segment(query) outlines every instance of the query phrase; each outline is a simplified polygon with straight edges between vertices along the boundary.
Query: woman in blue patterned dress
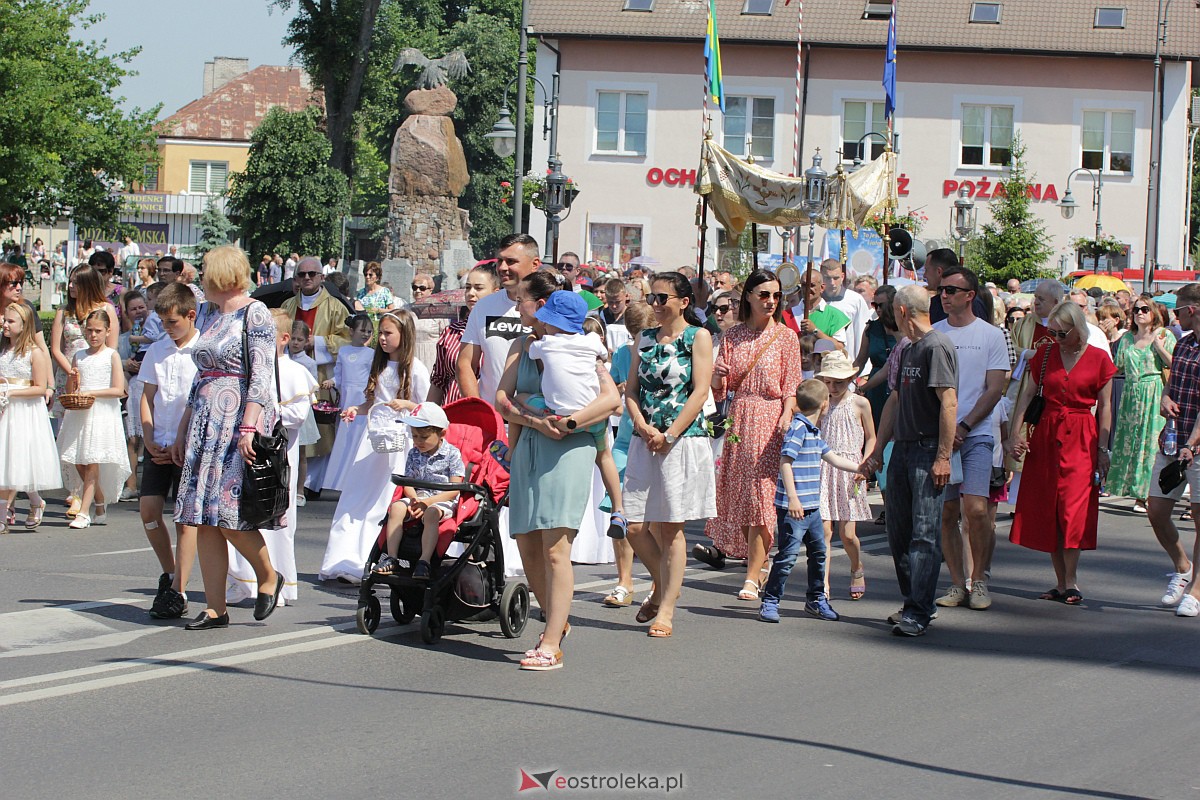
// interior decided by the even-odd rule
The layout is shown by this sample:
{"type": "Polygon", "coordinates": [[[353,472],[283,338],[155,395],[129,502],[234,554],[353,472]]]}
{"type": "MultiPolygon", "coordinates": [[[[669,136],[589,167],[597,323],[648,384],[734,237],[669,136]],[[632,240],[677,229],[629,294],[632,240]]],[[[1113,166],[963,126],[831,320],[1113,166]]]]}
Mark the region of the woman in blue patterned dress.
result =
{"type": "Polygon", "coordinates": [[[355,306],[356,310],[365,311],[372,314],[376,320],[381,314],[391,310],[396,306],[395,298],[388,287],[381,285],[382,275],[382,269],[380,263],[372,261],[365,266],[363,272],[366,285],[357,292],[355,306]]]}
{"type": "Polygon", "coordinates": [[[272,564],[261,532],[240,518],[240,495],[245,463],[253,456],[253,433],[271,431],[277,414],[275,379],[275,325],[267,307],[246,294],[251,285],[249,260],[239,248],[231,245],[213,249],[204,258],[204,287],[208,301],[215,303],[220,314],[200,336],[192,356],[199,368],[171,455],[181,472],[176,502],[175,522],[198,527],[197,547],[208,607],[185,628],[196,631],[228,626],[229,620],[225,602],[228,567],[228,542],[253,566],[259,590],[253,617],[261,621],[274,612],[284,581],[272,564]],[[243,329],[246,334],[250,364],[246,365],[243,350],[243,329]]]}

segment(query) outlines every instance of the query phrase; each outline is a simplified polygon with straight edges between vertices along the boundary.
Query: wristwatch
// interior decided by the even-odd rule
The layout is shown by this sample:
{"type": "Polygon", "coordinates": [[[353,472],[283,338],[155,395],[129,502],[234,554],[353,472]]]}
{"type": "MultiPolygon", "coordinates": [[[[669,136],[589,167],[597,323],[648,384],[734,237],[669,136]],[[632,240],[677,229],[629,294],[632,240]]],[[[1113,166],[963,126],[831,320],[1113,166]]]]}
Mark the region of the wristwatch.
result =
{"type": "Polygon", "coordinates": [[[577,422],[572,418],[567,417],[565,424],[567,429],[573,431],[577,428],[577,422]]]}
{"type": "Polygon", "coordinates": [[[677,436],[669,433],[665,433],[664,436],[665,440],[668,445],[673,445],[677,440],[677,436]]]}

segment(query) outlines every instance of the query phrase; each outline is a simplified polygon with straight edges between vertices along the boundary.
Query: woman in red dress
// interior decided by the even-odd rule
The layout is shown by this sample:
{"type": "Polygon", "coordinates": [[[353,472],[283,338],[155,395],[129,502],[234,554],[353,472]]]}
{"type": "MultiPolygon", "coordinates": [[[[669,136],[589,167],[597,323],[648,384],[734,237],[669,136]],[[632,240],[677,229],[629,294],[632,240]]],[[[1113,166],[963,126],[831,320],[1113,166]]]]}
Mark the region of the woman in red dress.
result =
{"type": "Polygon", "coordinates": [[[1058,584],[1040,597],[1073,605],[1083,602],[1076,576],[1080,551],[1096,549],[1099,490],[1109,467],[1108,441],[1111,421],[1111,380],[1115,369],[1107,353],[1087,345],[1088,327],[1081,308],[1068,301],[1055,306],[1047,322],[1047,330],[1055,342],[1041,345],[1029,366],[1031,376],[1017,401],[1008,448],[1014,458],[1025,456],[1022,483],[1010,536],[1012,543],[1051,554],[1058,584]],[[1037,393],[1040,382],[1045,405],[1039,423],[1031,428],[1022,423],[1025,411],[1037,393]]]}
{"type": "Polygon", "coordinates": [[[733,392],[728,414],[730,421],[717,480],[716,516],[707,523],[706,532],[722,555],[746,558],[746,579],[737,597],[751,602],[757,598],[777,522],[774,501],[783,437],[795,413],[795,392],[802,378],[799,340],[794,332],[781,323],[782,299],[780,284],[774,273],[761,269],[752,273],[746,281],[739,307],[740,323],[724,334],[714,368],[713,391],[718,400],[733,392]]]}

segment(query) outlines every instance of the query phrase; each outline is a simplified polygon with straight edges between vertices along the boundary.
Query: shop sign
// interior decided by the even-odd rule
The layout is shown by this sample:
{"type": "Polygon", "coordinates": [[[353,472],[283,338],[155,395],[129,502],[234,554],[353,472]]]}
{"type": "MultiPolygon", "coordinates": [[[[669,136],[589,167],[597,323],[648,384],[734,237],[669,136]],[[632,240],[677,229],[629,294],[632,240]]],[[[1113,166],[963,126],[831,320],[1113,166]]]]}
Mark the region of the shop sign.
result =
{"type": "MultiPolygon", "coordinates": [[[[1005,185],[999,181],[994,182],[985,176],[973,180],[944,179],[943,184],[943,198],[957,194],[961,188],[966,188],[969,197],[978,200],[993,200],[1007,197],[1005,185]]],[[[1033,202],[1059,202],[1059,197],[1056,188],[1053,184],[1039,184],[1030,185],[1027,190],[1027,195],[1033,202]]]]}

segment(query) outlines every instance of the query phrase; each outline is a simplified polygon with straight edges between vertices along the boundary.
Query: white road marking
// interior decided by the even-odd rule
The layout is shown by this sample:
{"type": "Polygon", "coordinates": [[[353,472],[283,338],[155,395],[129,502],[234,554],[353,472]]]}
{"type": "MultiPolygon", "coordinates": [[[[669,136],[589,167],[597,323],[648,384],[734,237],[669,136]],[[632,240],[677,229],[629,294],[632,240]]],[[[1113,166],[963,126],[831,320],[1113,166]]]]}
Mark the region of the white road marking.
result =
{"type": "Polygon", "coordinates": [[[123,550],[92,553],[73,554],[72,557],[80,558],[84,558],[96,556],[104,556],[111,555],[128,554],[152,551],[152,547],[139,548],[123,550]]]}

